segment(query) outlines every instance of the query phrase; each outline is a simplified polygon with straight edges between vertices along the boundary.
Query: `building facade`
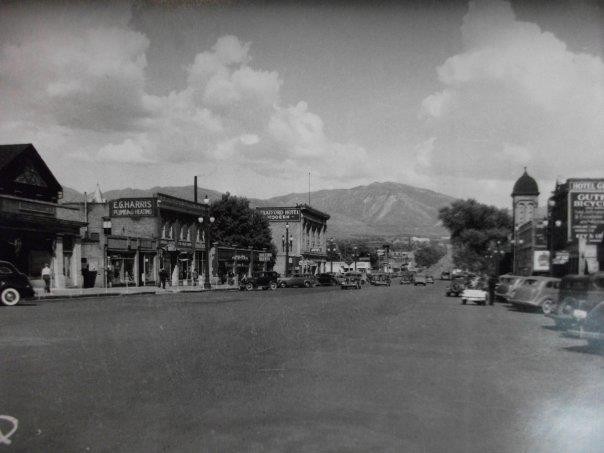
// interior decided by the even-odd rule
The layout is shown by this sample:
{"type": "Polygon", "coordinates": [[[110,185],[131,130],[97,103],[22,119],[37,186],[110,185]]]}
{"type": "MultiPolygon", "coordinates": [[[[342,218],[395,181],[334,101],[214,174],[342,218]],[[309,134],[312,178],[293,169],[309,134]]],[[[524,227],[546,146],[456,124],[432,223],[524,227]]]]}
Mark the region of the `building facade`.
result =
{"type": "Polygon", "coordinates": [[[58,201],[62,196],[62,188],[33,145],[29,144],[0,145],[0,259],[11,262],[22,272],[29,276],[35,286],[42,286],[41,271],[45,263],[49,264],[52,272],[51,286],[55,288],[78,286],[81,282],[81,251],[80,228],[85,225],[79,210],[59,205],[58,201]]]}
{"type": "Polygon", "coordinates": [[[536,225],[536,215],[538,206],[539,190],[537,183],[527,172],[525,167],[523,175],[515,182],[511,196],[512,198],[513,234],[512,242],[513,246],[513,267],[512,272],[516,275],[531,275],[533,272],[536,248],[535,249],[536,225]]]}
{"type": "Polygon", "coordinates": [[[274,269],[282,275],[288,275],[294,273],[310,273],[315,274],[328,271],[326,266],[327,260],[327,222],[330,216],[306,204],[299,204],[292,207],[268,207],[257,208],[257,211],[269,220],[273,242],[277,250],[277,254],[274,269]]]}
{"type": "Polygon", "coordinates": [[[559,276],[570,273],[577,274],[589,273],[604,269],[604,179],[598,178],[570,178],[563,182],[557,184],[548,201],[548,246],[552,256],[552,273],[559,276]]]}

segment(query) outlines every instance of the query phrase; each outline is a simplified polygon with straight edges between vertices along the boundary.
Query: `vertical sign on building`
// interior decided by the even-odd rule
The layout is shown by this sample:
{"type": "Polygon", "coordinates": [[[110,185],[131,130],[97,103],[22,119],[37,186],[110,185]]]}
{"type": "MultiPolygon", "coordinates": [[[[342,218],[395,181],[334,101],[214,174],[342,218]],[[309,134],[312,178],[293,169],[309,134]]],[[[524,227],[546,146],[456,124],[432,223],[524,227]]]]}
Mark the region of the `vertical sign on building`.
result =
{"type": "Polygon", "coordinates": [[[579,238],[584,238],[588,244],[594,244],[602,242],[604,222],[604,180],[600,179],[587,179],[585,180],[569,180],[569,238],[573,240],[579,240],[579,238]]]}

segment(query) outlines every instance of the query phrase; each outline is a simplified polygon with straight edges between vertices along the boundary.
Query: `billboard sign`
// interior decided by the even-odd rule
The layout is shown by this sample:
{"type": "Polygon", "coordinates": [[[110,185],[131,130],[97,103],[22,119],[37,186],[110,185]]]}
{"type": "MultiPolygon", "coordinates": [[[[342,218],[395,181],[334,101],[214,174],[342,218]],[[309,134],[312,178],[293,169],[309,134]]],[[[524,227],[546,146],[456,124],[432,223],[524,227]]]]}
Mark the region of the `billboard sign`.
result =
{"type": "Polygon", "coordinates": [[[124,198],[110,201],[109,205],[110,217],[156,217],[157,208],[156,198],[124,198]]]}
{"type": "Polygon", "coordinates": [[[550,252],[546,250],[541,250],[537,251],[534,251],[533,262],[533,271],[549,271],[550,259],[550,252]]]}
{"type": "Polygon", "coordinates": [[[263,215],[271,222],[279,222],[296,221],[300,221],[301,217],[300,208],[266,207],[261,207],[256,210],[263,215]]]}
{"type": "Polygon", "coordinates": [[[569,196],[568,200],[569,206],[569,238],[573,240],[584,238],[588,244],[600,243],[602,241],[604,229],[604,180],[574,180],[569,182],[569,196]]]}

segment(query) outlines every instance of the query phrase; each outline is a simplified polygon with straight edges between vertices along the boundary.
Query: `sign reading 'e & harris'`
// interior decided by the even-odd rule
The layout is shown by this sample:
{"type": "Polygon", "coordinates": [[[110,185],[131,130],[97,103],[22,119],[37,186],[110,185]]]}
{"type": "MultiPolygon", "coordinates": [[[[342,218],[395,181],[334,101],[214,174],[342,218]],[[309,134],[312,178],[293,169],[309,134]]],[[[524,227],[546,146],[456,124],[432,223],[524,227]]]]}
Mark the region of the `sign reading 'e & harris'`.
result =
{"type": "Polygon", "coordinates": [[[298,208],[267,207],[260,207],[262,208],[257,208],[258,212],[265,216],[269,221],[300,221],[300,209],[298,208]]]}
{"type": "Polygon", "coordinates": [[[124,198],[122,199],[113,200],[109,203],[110,213],[110,217],[152,217],[156,216],[156,198],[124,198]]]}

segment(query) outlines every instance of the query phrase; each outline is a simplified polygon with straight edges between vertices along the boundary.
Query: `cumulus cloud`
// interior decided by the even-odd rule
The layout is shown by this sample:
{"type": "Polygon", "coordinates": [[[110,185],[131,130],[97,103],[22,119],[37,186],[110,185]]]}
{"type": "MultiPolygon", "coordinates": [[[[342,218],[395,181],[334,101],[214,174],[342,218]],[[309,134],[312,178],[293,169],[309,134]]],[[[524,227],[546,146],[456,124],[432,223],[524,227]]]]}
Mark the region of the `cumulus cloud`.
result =
{"type": "MultiPolygon", "coordinates": [[[[322,119],[302,101],[284,106],[281,99],[282,80],[277,72],[254,67],[250,44],[230,35],[219,37],[210,49],[201,49],[185,69],[186,83],[165,94],[151,93],[147,86],[147,54],[152,44],[144,34],[132,29],[127,21],[101,20],[96,25],[75,15],[68,27],[59,26],[64,19],[42,26],[34,34],[12,35],[0,49],[0,114],[14,126],[0,128],[0,133],[11,140],[22,135],[15,125],[34,124],[48,131],[61,131],[62,137],[46,141],[43,146],[53,148],[53,143],[60,143],[55,151],[67,160],[103,164],[143,164],[148,171],[165,164],[187,166],[194,168],[227,162],[235,169],[245,167],[245,171],[287,178],[312,164],[321,168],[315,175],[323,180],[363,177],[368,171],[366,150],[353,145],[334,142],[325,135],[322,119]]],[[[25,133],[26,141],[33,141],[37,135],[25,133]]]]}
{"type": "Polygon", "coordinates": [[[443,89],[424,98],[420,110],[430,134],[437,137],[432,156],[433,165],[424,167],[424,171],[442,175],[454,173],[460,175],[468,172],[466,162],[472,162],[472,171],[487,178],[505,179],[518,174],[519,165],[529,165],[535,175],[550,179],[560,172],[561,166],[569,177],[590,168],[601,168],[604,164],[604,63],[596,56],[572,52],[553,34],[543,30],[535,24],[518,20],[508,2],[496,0],[471,2],[461,28],[464,51],[447,59],[436,71],[443,89]]]}

